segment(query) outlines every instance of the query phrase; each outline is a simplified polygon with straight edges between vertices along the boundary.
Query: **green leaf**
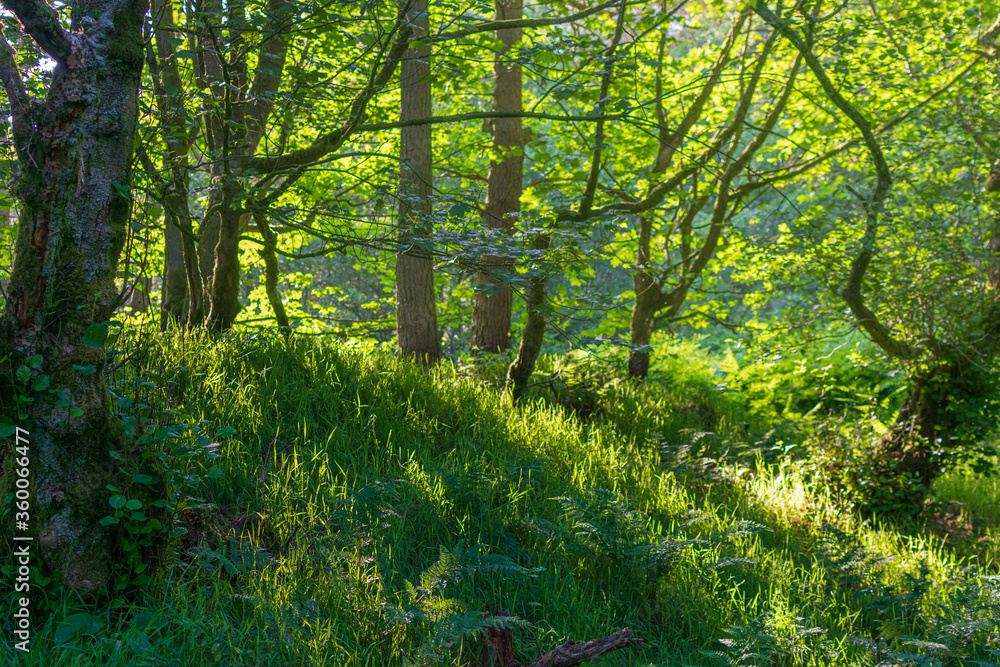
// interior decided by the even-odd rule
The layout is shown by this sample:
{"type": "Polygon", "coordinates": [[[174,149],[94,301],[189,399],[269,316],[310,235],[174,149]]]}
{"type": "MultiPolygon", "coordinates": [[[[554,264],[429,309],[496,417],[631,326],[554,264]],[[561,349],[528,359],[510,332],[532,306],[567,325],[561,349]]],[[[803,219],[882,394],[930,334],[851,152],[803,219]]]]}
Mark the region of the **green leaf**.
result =
{"type": "Polygon", "coordinates": [[[31,370],[28,366],[23,365],[18,368],[16,372],[16,376],[19,382],[23,384],[27,384],[29,377],[30,379],[31,370]]]}
{"type": "Polygon", "coordinates": [[[98,618],[89,614],[84,612],[80,612],[69,616],[62,622],[58,624],[54,635],[54,639],[57,644],[67,643],[75,637],[78,633],[91,634],[98,632],[105,625],[98,618]]]}
{"type": "Polygon", "coordinates": [[[46,390],[50,385],[50,379],[48,375],[42,375],[35,378],[35,379],[32,385],[32,390],[37,392],[46,390]]]}
{"type": "Polygon", "coordinates": [[[71,366],[80,374],[85,376],[94,374],[96,371],[96,367],[93,365],[75,365],[71,366]]]}
{"type": "Polygon", "coordinates": [[[43,362],[43,356],[40,354],[36,354],[29,359],[29,364],[32,369],[36,369],[40,367],[43,362]]]}
{"type": "Polygon", "coordinates": [[[237,431],[232,427],[227,426],[220,428],[217,432],[216,437],[221,438],[228,437],[234,435],[237,431]]]}
{"type": "Polygon", "coordinates": [[[122,495],[115,495],[110,498],[110,504],[113,508],[117,509],[121,508],[126,505],[127,499],[122,495]]]}
{"type": "Polygon", "coordinates": [[[142,508],[143,506],[142,502],[136,499],[130,499],[125,504],[125,509],[132,510],[137,510],[142,508]]]}
{"type": "Polygon", "coordinates": [[[83,342],[86,347],[93,348],[99,348],[103,346],[108,336],[108,326],[104,323],[94,323],[88,327],[83,336],[83,342]]]}

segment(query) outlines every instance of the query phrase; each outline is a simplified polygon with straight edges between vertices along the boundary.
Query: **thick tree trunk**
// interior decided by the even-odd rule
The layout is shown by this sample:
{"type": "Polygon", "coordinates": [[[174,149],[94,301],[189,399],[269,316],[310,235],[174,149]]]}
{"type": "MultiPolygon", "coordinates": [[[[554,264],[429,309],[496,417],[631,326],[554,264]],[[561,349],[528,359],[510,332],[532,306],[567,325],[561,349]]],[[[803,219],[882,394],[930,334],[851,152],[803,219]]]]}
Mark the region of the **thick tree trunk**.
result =
{"type": "MultiPolygon", "coordinates": [[[[513,231],[520,208],[523,166],[523,143],[522,122],[520,118],[502,118],[491,121],[493,140],[493,156],[488,177],[487,200],[483,216],[485,222],[490,229],[502,229],[509,235],[513,231]]],[[[491,295],[484,292],[476,292],[472,320],[472,351],[501,352],[509,349],[513,286],[491,277],[492,272],[512,272],[513,264],[510,259],[496,256],[483,256],[484,269],[478,275],[478,285],[493,284],[498,291],[491,295]]],[[[497,36],[505,48],[495,56],[493,109],[499,112],[520,112],[522,108],[522,75],[520,66],[509,52],[522,39],[522,28],[497,31],[497,36]]],[[[523,17],[523,0],[495,1],[495,7],[497,20],[516,20],[523,17]]]]}
{"type": "Polygon", "coordinates": [[[161,289],[160,327],[162,332],[171,326],[183,326],[187,322],[188,301],[187,276],[184,261],[183,234],[175,225],[170,222],[169,214],[165,216],[164,243],[164,265],[161,289]]]}
{"type": "MultiPolygon", "coordinates": [[[[516,357],[508,369],[507,386],[515,399],[521,398],[534,370],[535,364],[543,343],[546,321],[542,311],[546,297],[547,273],[542,273],[529,279],[525,297],[527,312],[527,318],[516,357]]],[[[550,245],[550,236],[540,235],[533,240],[532,249],[545,251],[550,245]]]]}
{"type": "MultiPolygon", "coordinates": [[[[31,499],[29,527],[44,571],[51,572],[60,583],[84,595],[94,593],[108,580],[116,553],[113,533],[98,523],[109,512],[107,484],[120,483],[110,451],[123,443],[123,427],[113,415],[104,376],[106,350],[83,341],[89,326],[109,320],[120,301],[114,280],[132,206],[128,194],[143,56],[142,24],[146,3],[99,1],[87,3],[88,15],[101,17],[92,31],[69,33],[60,26],[57,13],[39,3],[17,3],[27,30],[57,62],[44,103],[30,100],[19,79],[12,50],[2,41],[0,69],[12,105],[20,171],[15,190],[22,206],[10,297],[0,320],[0,359],[6,359],[0,378],[0,405],[5,416],[27,413],[31,499]],[[8,371],[33,367],[32,359],[41,360],[28,379],[28,391],[34,402],[17,407],[18,382],[8,371]]],[[[15,463],[14,446],[6,449],[0,497],[14,493],[15,463]]],[[[3,540],[13,535],[13,512],[6,514],[3,540]]]]}
{"type": "MultiPolygon", "coordinates": [[[[440,359],[440,339],[437,326],[433,263],[430,253],[418,246],[414,239],[427,236],[430,230],[431,199],[433,174],[432,163],[431,125],[402,128],[400,146],[400,205],[399,210],[400,244],[409,247],[396,255],[396,315],[397,343],[401,354],[428,365],[435,363],[440,359]]],[[[429,117],[431,113],[430,46],[408,49],[400,67],[401,95],[400,119],[404,121],[429,117]]],[[[406,16],[414,27],[413,39],[418,40],[428,33],[428,0],[418,0],[406,16]]]]}

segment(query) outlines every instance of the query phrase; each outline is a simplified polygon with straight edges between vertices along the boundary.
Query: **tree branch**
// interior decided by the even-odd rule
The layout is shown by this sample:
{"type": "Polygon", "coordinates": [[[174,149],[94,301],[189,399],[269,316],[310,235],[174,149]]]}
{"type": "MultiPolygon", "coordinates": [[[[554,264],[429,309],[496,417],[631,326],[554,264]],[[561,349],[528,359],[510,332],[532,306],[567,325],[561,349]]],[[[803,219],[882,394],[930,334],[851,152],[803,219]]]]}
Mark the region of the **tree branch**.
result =
{"type": "Polygon", "coordinates": [[[249,129],[247,142],[253,151],[264,135],[266,123],[273,106],[273,96],[277,91],[281,81],[288,49],[286,34],[292,14],[288,0],[269,0],[267,11],[274,24],[269,36],[260,47],[257,66],[250,92],[250,104],[247,112],[249,129]]]}
{"type": "Polygon", "coordinates": [[[604,64],[596,115],[600,117],[596,125],[592,160],[579,208],[580,214],[587,214],[591,209],[594,201],[601,165],[606,122],[603,117],[607,102],[615,64],[619,58],[616,52],[624,31],[625,7],[626,1],[622,0],[619,10],[614,34],[604,64]]]}
{"type": "Polygon", "coordinates": [[[58,64],[64,64],[70,54],[72,42],[72,38],[69,32],[61,24],[58,13],[45,0],[2,0],[3,6],[15,14],[22,25],[24,32],[32,37],[44,51],[52,57],[58,64]]]}
{"type": "MultiPolygon", "coordinates": [[[[579,20],[598,13],[621,3],[621,0],[610,0],[567,17],[561,17],[486,21],[464,29],[429,37],[427,42],[431,44],[457,39],[480,33],[519,28],[535,28],[563,24],[579,20]]],[[[626,5],[639,4],[642,0],[634,0],[626,5]]],[[[679,4],[684,4],[688,0],[684,0],[679,4]]]]}
{"type": "Polygon", "coordinates": [[[367,104],[375,94],[385,86],[391,78],[399,62],[407,50],[413,33],[413,28],[403,20],[411,2],[406,2],[400,9],[394,28],[398,33],[381,66],[373,72],[366,87],[359,93],[352,104],[349,119],[340,127],[319,137],[308,147],[272,157],[260,157],[250,160],[249,166],[259,173],[272,173],[284,169],[300,167],[316,162],[337,149],[357,130],[364,115],[367,104]]]}
{"type": "Polygon", "coordinates": [[[548,653],[529,663],[525,663],[521,667],[574,667],[588,661],[596,659],[616,650],[633,647],[643,647],[643,640],[635,637],[627,627],[606,637],[585,642],[577,642],[569,641],[557,647],[548,653]]]}
{"type": "Polygon", "coordinates": [[[0,32],[0,77],[8,98],[14,137],[19,157],[28,146],[33,128],[32,113],[34,102],[27,92],[19,69],[16,61],[16,53],[0,32]]]}
{"type": "Polygon", "coordinates": [[[514,112],[471,112],[442,116],[434,116],[410,120],[367,124],[357,126],[356,131],[365,132],[389,130],[431,124],[502,118],[530,118],[566,122],[597,122],[609,120],[620,120],[625,118],[635,109],[631,108],[617,114],[601,115],[562,115],[528,111],[514,112]]]}
{"type": "Polygon", "coordinates": [[[864,277],[874,253],[879,218],[892,183],[891,174],[883,153],[867,119],[849,102],[841,94],[826,74],[822,64],[799,34],[769,9],[763,0],[757,0],[753,11],[792,43],[796,47],[819,82],[828,98],[848,117],[861,133],[875,167],[877,180],[875,188],[866,206],[866,223],[861,250],[853,260],[846,285],[841,295],[860,325],[877,345],[892,356],[901,359],[913,359],[920,353],[906,343],[896,339],[865,304],[861,290],[864,277]]]}

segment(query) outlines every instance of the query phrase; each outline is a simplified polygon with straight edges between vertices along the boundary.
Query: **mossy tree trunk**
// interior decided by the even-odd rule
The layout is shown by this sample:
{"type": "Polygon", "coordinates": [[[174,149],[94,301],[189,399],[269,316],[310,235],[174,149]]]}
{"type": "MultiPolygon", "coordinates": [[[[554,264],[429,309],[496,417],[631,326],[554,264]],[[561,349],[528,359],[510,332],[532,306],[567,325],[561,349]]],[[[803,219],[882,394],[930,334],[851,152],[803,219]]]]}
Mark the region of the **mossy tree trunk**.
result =
{"type": "MultiPolygon", "coordinates": [[[[0,379],[0,405],[8,417],[15,408],[17,387],[10,373],[40,355],[42,361],[29,378],[33,402],[26,406],[33,502],[30,524],[43,568],[68,587],[84,595],[95,592],[109,579],[116,547],[112,533],[98,523],[109,512],[107,484],[118,481],[109,451],[123,441],[123,428],[113,415],[104,377],[106,350],[84,344],[84,334],[93,324],[108,321],[120,300],[114,281],[131,211],[129,188],[143,54],[142,24],[147,5],[141,1],[89,0],[83,8],[73,2],[73,33],[61,24],[60,14],[41,0],[8,0],[4,4],[18,16],[26,33],[56,62],[44,101],[35,99],[26,91],[13,48],[0,37],[0,74],[10,103],[19,169],[15,190],[22,206],[8,303],[0,319],[0,359],[6,359],[0,379]],[[69,399],[70,405],[61,405],[57,391],[69,399]]],[[[13,469],[12,447],[6,447],[0,497],[12,493],[13,469]]],[[[3,532],[5,541],[13,534],[9,526],[3,532]]]]}
{"type": "MultiPolygon", "coordinates": [[[[493,151],[487,182],[487,200],[483,215],[484,221],[489,228],[501,230],[509,236],[513,231],[520,208],[523,167],[523,135],[521,118],[500,118],[491,120],[493,151]]],[[[510,349],[510,335],[513,288],[511,284],[497,279],[491,275],[495,272],[511,273],[514,263],[508,258],[488,254],[482,258],[484,266],[478,276],[478,285],[491,285],[491,294],[484,291],[475,294],[472,321],[472,351],[501,352],[510,349]]],[[[521,68],[511,50],[522,38],[522,28],[497,30],[497,37],[504,46],[494,59],[494,82],[493,111],[518,113],[522,111],[522,75],[521,68]]],[[[517,20],[522,18],[523,10],[522,0],[495,1],[496,20],[517,20]]]]}
{"type": "Polygon", "coordinates": [[[183,326],[187,319],[188,301],[187,278],[185,270],[183,251],[183,234],[175,225],[170,222],[169,216],[165,216],[164,235],[164,264],[161,287],[160,322],[161,332],[171,326],[183,326]]]}
{"type": "Polygon", "coordinates": [[[649,345],[654,327],[654,317],[661,306],[662,288],[656,281],[650,270],[651,255],[650,245],[652,222],[647,215],[640,218],[640,233],[636,261],[637,266],[633,278],[634,289],[636,296],[633,306],[630,328],[632,348],[629,355],[628,372],[631,377],[643,378],[647,377],[650,361],[649,345]]]}
{"type": "MultiPolygon", "coordinates": [[[[543,309],[546,297],[546,288],[549,276],[544,269],[529,278],[525,294],[525,303],[527,311],[527,316],[516,358],[507,370],[507,385],[515,399],[521,398],[534,370],[535,364],[542,347],[546,325],[546,321],[543,309]]],[[[547,250],[551,242],[549,235],[539,235],[534,239],[531,248],[535,250],[547,250]]]]}

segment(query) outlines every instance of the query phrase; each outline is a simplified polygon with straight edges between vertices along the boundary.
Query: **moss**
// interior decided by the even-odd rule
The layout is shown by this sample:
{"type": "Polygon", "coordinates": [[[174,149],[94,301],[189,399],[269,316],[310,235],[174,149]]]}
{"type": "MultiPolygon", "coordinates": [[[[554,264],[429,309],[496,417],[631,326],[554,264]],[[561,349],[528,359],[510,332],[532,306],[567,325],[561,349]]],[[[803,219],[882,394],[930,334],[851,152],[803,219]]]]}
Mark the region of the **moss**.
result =
{"type": "Polygon", "coordinates": [[[114,28],[109,38],[107,49],[108,56],[111,60],[120,62],[126,69],[137,72],[141,72],[144,62],[143,52],[144,44],[142,38],[141,25],[147,3],[132,1],[119,7],[114,16],[114,28]]]}

